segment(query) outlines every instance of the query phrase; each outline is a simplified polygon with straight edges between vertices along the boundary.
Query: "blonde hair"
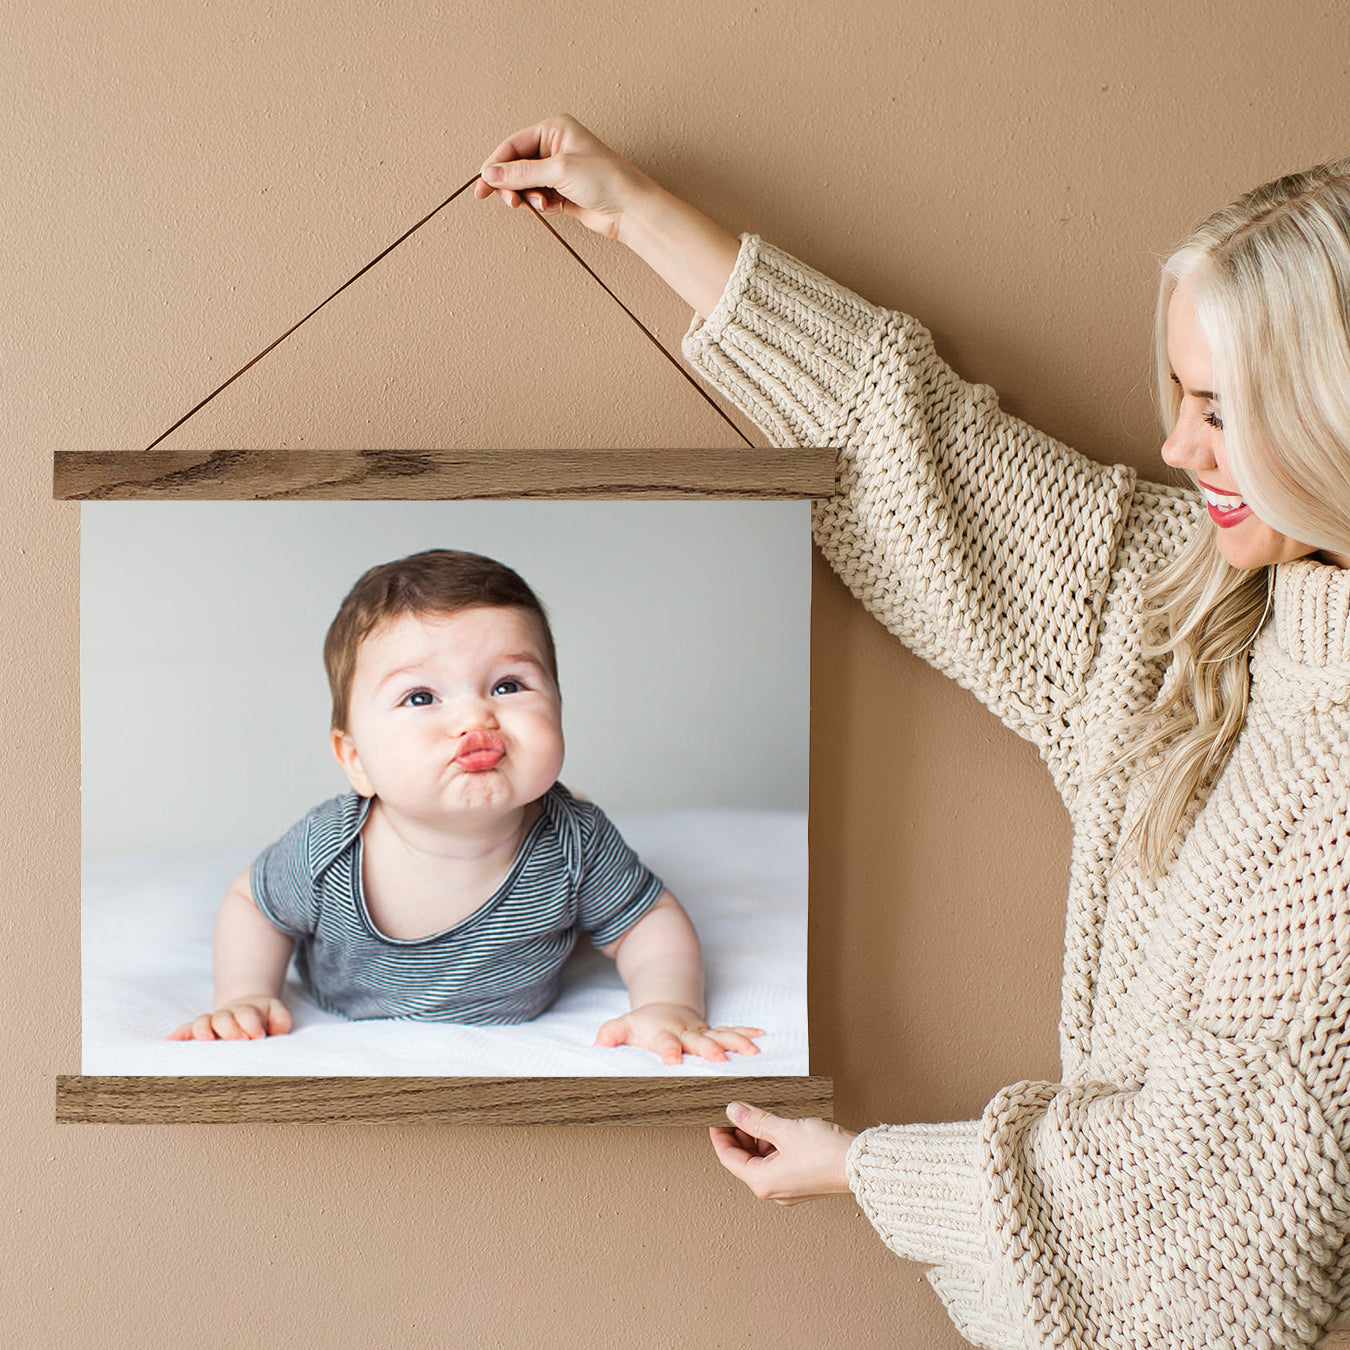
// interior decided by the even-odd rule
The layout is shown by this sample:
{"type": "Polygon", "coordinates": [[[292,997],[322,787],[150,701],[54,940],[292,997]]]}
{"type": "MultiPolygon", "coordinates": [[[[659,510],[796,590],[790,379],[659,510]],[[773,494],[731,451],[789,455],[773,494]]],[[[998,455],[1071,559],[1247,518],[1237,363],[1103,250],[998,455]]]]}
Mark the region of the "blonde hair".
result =
{"type": "MultiPolygon", "coordinates": [[[[1208,217],[1163,264],[1155,325],[1157,389],[1164,428],[1169,435],[1179,413],[1180,391],[1172,378],[1167,349],[1167,309],[1178,283],[1187,281],[1211,355],[1229,465],[1238,488],[1259,519],[1303,543],[1337,553],[1350,553],[1350,159],[1342,159],[1259,186],[1208,217]]],[[[1216,548],[1215,527],[1207,518],[1182,553],[1144,585],[1145,645],[1150,654],[1171,657],[1173,667],[1162,697],[1137,720],[1116,763],[1141,766],[1152,778],[1147,802],[1125,842],[1149,877],[1161,875],[1192,804],[1213,786],[1239,737],[1249,704],[1248,652],[1270,609],[1274,568],[1238,569],[1229,565],[1216,548]]]]}

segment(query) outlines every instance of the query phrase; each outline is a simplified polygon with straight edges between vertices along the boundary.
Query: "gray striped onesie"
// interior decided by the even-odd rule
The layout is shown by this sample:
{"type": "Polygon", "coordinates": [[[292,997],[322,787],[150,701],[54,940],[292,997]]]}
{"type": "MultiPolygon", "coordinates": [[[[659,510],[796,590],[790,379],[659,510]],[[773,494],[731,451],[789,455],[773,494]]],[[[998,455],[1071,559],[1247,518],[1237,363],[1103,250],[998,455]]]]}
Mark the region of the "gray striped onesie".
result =
{"type": "Polygon", "coordinates": [[[295,964],[304,989],[325,1009],[354,1019],[400,1017],[478,1024],[516,1023],[532,1019],[549,1007],[560,991],[563,964],[583,930],[598,948],[617,939],[653,906],[664,890],[662,880],[643,865],[599,807],[579,800],[557,783],[542,798],[543,811],[527,833],[506,880],[482,906],[447,930],[414,940],[393,939],[379,932],[368,913],[361,882],[362,828],[372,801],[351,791],[317,806],[256,860],[251,871],[252,894],[261,912],[281,931],[297,939],[295,964]]]}

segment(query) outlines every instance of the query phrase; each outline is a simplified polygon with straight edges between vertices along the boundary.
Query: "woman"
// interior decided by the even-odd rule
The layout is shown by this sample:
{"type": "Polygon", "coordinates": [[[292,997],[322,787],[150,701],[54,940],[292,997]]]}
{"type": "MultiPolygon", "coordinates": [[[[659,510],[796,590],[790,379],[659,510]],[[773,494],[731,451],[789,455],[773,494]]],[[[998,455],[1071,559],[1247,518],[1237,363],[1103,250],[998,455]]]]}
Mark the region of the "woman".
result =
{"type": "Polygon", "coordinates": [[[821,1121],[784,1121],[739,1104],[712,1138],[720,1160],[759,1195],[787,1203],[850,1189],[893,1251],[923,1262],[961,1332],[984,1346],[1314,1346],[1350,1300],[1350,432],[1350,160],[1259,188],[1205,222],[1164,267],[1156,331],[1168,463],[1193,475],[1199,493],[1138,482],[1131,470],[1092,463],[1001,412],[991,391],[959,381],[912,319],[873,306],[755,238],[738,240],[654,184],[567,117],[520,131],[495,150],[475,191],[566,213],[635,250],[698,311],[685,356],[778,443],[841,444],[837,494],[814,510],[819,548],[876,618],[1040,748],[1075,827],[1061,1021],[1063,1084],[1021,1083],[999,1093],[977,1123],[877,1127],[853,1137],[821,1121]]]}

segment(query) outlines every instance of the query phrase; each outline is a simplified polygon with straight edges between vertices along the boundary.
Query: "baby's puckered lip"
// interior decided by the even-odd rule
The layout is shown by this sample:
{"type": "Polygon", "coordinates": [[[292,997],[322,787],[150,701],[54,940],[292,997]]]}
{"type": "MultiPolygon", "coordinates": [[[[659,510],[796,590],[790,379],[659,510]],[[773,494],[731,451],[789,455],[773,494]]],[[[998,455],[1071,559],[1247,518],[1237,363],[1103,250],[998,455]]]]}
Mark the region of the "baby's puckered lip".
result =
{"type": "Polygon", "coordinates": [[[484,730],[467,731],[462,737],[454,757],[454,764],[469,772],[481,772],[495,767],[507,753],[503,739],[498,733],[484,730]]]}

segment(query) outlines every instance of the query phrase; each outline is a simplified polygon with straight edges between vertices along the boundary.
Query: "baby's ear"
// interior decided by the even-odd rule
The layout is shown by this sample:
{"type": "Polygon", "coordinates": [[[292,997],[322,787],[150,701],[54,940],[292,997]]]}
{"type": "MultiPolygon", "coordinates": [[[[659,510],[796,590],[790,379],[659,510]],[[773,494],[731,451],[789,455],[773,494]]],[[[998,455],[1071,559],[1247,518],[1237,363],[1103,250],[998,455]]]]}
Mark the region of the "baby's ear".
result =
{"type": "Polygon", "coordinates": [[[335,757],[343,769],[353,790],[363,797],[375,796],[374,791],[360,761],[354,742],[349,733],[334,727],[330,733],[330,743],[335,757]]]}

